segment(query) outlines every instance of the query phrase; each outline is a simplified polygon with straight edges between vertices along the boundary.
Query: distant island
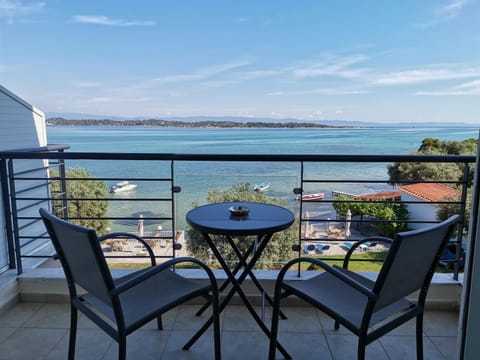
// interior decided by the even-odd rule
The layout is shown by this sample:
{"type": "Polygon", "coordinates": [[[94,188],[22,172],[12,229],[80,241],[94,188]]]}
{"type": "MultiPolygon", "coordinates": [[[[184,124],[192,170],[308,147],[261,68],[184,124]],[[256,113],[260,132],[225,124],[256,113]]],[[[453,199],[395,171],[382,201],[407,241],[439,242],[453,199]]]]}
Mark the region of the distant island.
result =
{"type": "Polygon", "coordinates": [[[212,120],[192,121],[170,120],[153,119],[139,120],[122,120],[100,119],[82,119],[72,120],[59,117],[54,117],[46,120],[46,124],[51,126],[55,125],[64,126],[116,126],[127,127],[131,126],[158,127],[172,127],[195,128],[352,128],[357,126],[339,125],[329,125],[314,123],[289,121],[291,122],[274,122],[252,121],[241,122],[239,121],[218,121],[212,120]]]}

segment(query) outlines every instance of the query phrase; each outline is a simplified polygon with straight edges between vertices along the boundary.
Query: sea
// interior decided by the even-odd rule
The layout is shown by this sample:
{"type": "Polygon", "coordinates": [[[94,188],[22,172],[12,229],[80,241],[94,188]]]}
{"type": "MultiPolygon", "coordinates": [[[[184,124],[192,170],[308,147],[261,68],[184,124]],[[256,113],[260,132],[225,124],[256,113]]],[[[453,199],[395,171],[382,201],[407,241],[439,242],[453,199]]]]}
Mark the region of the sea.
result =
{"type": "MultiPolygon", "coordinates": [[[[479,127],[443,128],[438,127],[426,128],[379,127],[371,128],[307,128],[290,129],[266,128],[191,128],[72,126],[47,126],[48,144],[68,144],[70,152],[180,153],[185,154],[324,154],[397,155],[409,154],[418,149],[423,139],[430,137],[442,140],[460,140],[479,137],[479,127]]],[[[185,227],[185,213],[195,205],[206,203],[208,192],[212,189],[227,189],[238,183],[247,183],[252,186],[262,182],[270,182],[269,196],[284,198],[288,206],[296,210],[298,205],[291,189],[300,185],[299,164],[271,163],[230,163],[180,162],[175,164],[175,184],[183,189],[177,196],[176,209],[177,229],[185,227]]],[[[117,201],[110,206],[109,215],[115,217],[137,217],[141,213],[145,218],[163,216],[170,211],[154,201],[136,202],[127,201],[133,198],[153,198],[167,196],[169,189],[158,183],[138,181],[135,191],[116,196],[124,196],[125,201],[117,201]]],[[[169,167],[165,164],[153,164],[149,162],[123,162],[80,160],[67,162],[67,167],[84,167],[94,176],[123,179],[161,177],[168,175],[169,167]]],[[[387,164],[381,163],[368,164],[360,163],[335,164],[315,164],[305,170],[305,177],[327,180],[338,179],[388,180],[387,164]]],[[[324,192],[327,199],[333,190],[356,194],[363,194],[392,189],[390,185],[373,182],[356,184],[338,183],[306,184],[305,193],[324,192]]],[[[112,230],[132,231],[137,222],[125,220],[115,220],[112,224],[112,230]]],[[[145,222],[146,229],[152,231],[160,225],[169,228],[170,224],[153,220],[145,222]]],[[[326,216],[319,212],[311,209],[316,216],[326,216]]],[[[110,181],[106,186],[111,186],[116,181],[110,181]]]]}

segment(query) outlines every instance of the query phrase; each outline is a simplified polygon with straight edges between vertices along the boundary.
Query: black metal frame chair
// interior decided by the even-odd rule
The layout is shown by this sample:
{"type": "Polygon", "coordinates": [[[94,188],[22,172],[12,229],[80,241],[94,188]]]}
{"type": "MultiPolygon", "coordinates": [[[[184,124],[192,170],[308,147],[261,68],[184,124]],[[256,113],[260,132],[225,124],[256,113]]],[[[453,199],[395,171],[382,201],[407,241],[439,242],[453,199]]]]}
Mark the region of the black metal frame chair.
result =
{"type": "Polygon", "coordinates": [[[161,314],[197,296],[201,296],[211,299],[212,304],[215,360],[221,359],[219,311],[218,306],[218,288],[213,272],[202,262],[194,258],[184,257],[172,259],[157,266],[153,251],[145,240],[135,235],[127,233],[113,233],[98,238],[95,231],[63,220],[51,214],[45,209],[41,209],[40,213],[62,265],[66,278],[70,295],[71,317],[68,359],[73,360],[75,356],[75,350],[77,326],[77,311],[81,311],[116,341],[119,345],[119,359],[124,360],[126,355],[127,336],[151,320],[157,319],[157,329],[162,330],[161,314]],[[99,242],[116,237],[124,237],[135,238],[143,244],[150,255],[151,267],[134,272],[119,279],[113,279],[99,242]],[[172,266],[184,262],[195,263],[207,273],[210,284],[206,285],[186,278],[171,270],[172,266]],[[77,287],[83,288],[86,292],[81,294],[77,287]]]}
{"type": "Polygon", "coordinates": [[[295,295],[321,310],[335,320],[335,329],[342,325],[358,336],[358,359],[364,359],[366,346],[380,337],[412,318],[416,318],[416,345],[417,359],[423,359],[423,316],[426,297],[436,266],[460,216],[454,215],[443,222],[422,229],[398,233],[392,239],[381,237],[373,237],[356,242],[347,253],[342,267],[331,266],[318,259],[304,257],[290,261],[281,270],[276,280],[269,352],[269,359],[274,360],[276,351],[275,346],[277,341],[280,304],[281,299],[291,295],[295,295]],[[348,270],[349,260],[354,250],[363,243],[372,241],[388,244],[390,249],[376,280],[373,281],[361,275],[348,270]],[[300,262],[307,262],[318,266],[324,270],[320,274],[306,280],[284,280],[287,270],[300,262]],[[419,292],[415,302],[407,301],[405,297],[417,291],[419,292]]]}

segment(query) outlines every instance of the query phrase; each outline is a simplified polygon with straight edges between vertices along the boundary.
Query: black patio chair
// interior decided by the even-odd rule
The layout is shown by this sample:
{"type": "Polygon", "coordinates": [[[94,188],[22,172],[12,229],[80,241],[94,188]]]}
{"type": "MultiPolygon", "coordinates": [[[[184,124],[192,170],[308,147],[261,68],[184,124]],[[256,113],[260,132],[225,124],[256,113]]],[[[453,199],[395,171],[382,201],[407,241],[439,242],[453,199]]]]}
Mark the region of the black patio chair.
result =
{"type": "Polygon", "coordinates": [[[200,261],[193,258],[184,257],[172,259],[157,266],[152,249],[144,239],[130,233],[113,233],[98,238],[96,231],[61,220],[44,209],[40,209],[40,213],[62,265],[66,278],[70,295],[71,317],[68,359],[73,360],[75,356],[75,350],[77,326],[77,311],[80,311],[95,323],[119,344],[119,359],[124,360],[126,355],[127,336],[151,320],[157,319],[157,329],[162,330],[161,314],[197,296],[203,296],[211,300],[213,314],[215,359],[221,359],[217,284],[212,271],[200,261]],[[137,271],[118,279],[113,279],[100,245],[101,241],[115,237],[134,238],[141,242],[150,255],[151,267],[137,271]],[[183,277],[170,269],[174,265],[186,262],[196,264],[206,272],[210,283],[205,285],[183,277]],[[81,287],[85,291],[77,291],[77,286],[81,287]]]}
{"type": "Polygon", "coordinates": [[[423,229],[398,233],[391,239],[380,237],[369,238],[356,242],[345,256],[343,267],[331,266],[318,259],[304,257],[290,261],[281,270],[276,281],[269,353],[269,359],[273,360],[275,356],[281,298],[291,295],[297,296],[324,312],[335,320],[335,329],[342,325],[358,336],[358,359],[364,359],[366,346],[380,337],[409,320],[416,317],[416,345],[417,359],[423,359],[423,339],[422,335],[424,306],[429,286],[438,262],[459,218],[456,214],[443,222],[423,229]],[[361,275],[348,270],[348,263],[355,248],[368,241],[373,241],[387,244],[390,248],[376,280],[372,281],[361,275]],[[308,262],[316,265],[325,270],[308,280],[284,280],[287,270],[298,262],[308,262]],[[418,290],[415,303],[404,298],[418,290]]]}

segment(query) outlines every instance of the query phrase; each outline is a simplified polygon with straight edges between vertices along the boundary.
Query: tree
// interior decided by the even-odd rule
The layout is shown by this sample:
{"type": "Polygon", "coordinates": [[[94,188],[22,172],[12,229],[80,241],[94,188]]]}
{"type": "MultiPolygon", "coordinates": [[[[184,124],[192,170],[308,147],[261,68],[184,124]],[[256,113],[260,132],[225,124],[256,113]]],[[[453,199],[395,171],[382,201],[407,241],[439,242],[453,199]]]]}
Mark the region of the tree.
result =
{"type": "Polygon", "coordinates": [[[353,216],[360,216],[362,222],[363,216],[367,215],[380,221],[375,223],[375,228],[379,234],[383,236],[392,237],[396,233],[402,231],[407,230],[407,226],[406,221],[409,217],[408,211],[402,203],[394,202],[371,202],[363,200],[357,200],[342,196],[335,198],[332,205],[336,212],[342,216],[344,216],[349,208],[353,216]]]}
{"type": "MultiPolygon", "coordinates": [[[[105,234],[109,225],[109,220],[101,220],[106,216],[108,209],[108,200],[80,200],[85,198],[92,199],[104,199],[108,198],[108,192],[106,184],[103,181],[97,180],[85,169],[81,168],[71,168],[66,170],[66,178],[71,179],[79,179],[77,180],[66,180],[66,191],[68,214],[71,222],[94,229],[100,234],[105,234]],[[78,217],[86,217],[92,219],[74,219],[78,217]]],[[[52,203],[53,211],[57,214],[61,214],[62,204],[62,200],[54,200],[52,203]]],[[[52,183],[51,188],[52,195],[60,193],[60,183],[57,181],[52,183]]],[[[58,174],[52,173],[51,177],[58,177],[58,174]]]]}
{"type": "MultiPolygon", "coordinates": [[[[464,172],[463,164],[449,163],[401,162],[397,162],[388,166],[388,173],[390,178],[390,182],[401,184],[406,182],[419,180],[458,181],[463,180],[464,172]]],[[[414,155],[472,155],[476,154],[477,142],[475,139],[468,139],[461,141],[444,141],[433,138],[425,138],[417,151],[411,153],[414,155]]],[[[473,180],[473,167],[471,167],[469,183],[473,180]]]]}
{"type": "MultiPolygon", "coordinates": [[[[461,206],[458,202],[460,201],[460,197],[451,197],[443,200],[450,202],[445,204],[438,204],[438,208],[436,214],[438,220],[443,221],[447,219],[451,216],[455,214],[461,214],[461,206]]],[[[465,210],[464,214],[463,231],[465,233],[468,231],[470,215],[471,192],[467,192],[467,196],[465,210]]]]}
{"type": "MultiPolygon", "coordinates": [[[[454,181],[459,182],[464,180],[464,163],[396,163],[387,167],[390,178],[390,182],[402,184],[408,181],[419,181],[423,180],[438,181],[454,181]]],[[[414,154],[421,155],[475,155],[477,152],[477,139],[468,139],[461,141],[444,141],[432,138],[425,138],[419,148],[414,154]]],[[[460,213],[460,205],[453,202],[459,202],[459,198],[444,199],[453,203],[446,204],[439,204],[436,215],[438,220],[444,220],[456,213],[460,213]]],[[[468,229],[469,216],[469,212],[471,201],[471,194],[468,190],[465,208],[464,221],[465,229],[468,229]]],[[[469,164],[469,174],[466,180],[468,188],[472,186],[475,168],[473,164],[469,164]]],[[[448,185],[457,188],[461,185],[448,185]]]]}
{"type": "MultiPolygon", "coordinates": [[[[272,239],[266,247],[263,252],[259,262],[257,262],[257,268],[269,269],[278,267],[277,262],[283,262],[290,257],[289,255],[292,250],[292,245],[295,244],[298,237],[298,227],[294,224],[288,229],[278,233],[274,234],[272,239]]],[[[252,191],[252,186],[248,183],[241,183],[233,185],[230,189],[222,190],[217,188],[209,191],[207,198],[208,203],[227,202],[234,202],[243,201],[268,203],[280,206],[286,206],[285,202],[281,199],[267,196],[265,193],[252,191]]],[[[187,231],[188,238],[187,241],[187,248],[192,255],[205,261],[211,260],[208,245],[200,232],[190,227],[187,231]]],[[[211,235],[224,259],[228,262],[236,262],[238,259],[231,247],[222,236],[211,235]]],[[[233,239],[243,254],[251,243],[251,240],[245,241],[247,237],[237,237],[233,239]]],[[[194,208],[199,204],[193,204],[194,208]]]]}

